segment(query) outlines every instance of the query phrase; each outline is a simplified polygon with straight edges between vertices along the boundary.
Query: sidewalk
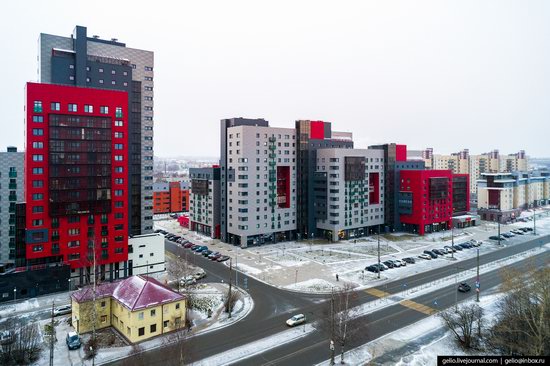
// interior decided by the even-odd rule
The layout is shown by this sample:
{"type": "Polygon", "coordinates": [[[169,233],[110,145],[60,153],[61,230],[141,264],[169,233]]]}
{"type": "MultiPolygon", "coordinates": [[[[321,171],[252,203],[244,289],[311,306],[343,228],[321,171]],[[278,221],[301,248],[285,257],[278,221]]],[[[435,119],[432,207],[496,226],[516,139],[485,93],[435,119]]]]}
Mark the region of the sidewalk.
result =
{"type": "Polygon", "coordinates": [[[14,304],[14,302],[8,302],[0,305],[0,318],[9,317],[16,315],[20,315],[24,313],[49,309],[52,307],[52,302],[55,302],[55,306],[65,305],[70,303],[70,295],[73,291],[69,292],[64,292],[50,294],[34,298],[19,300],[14,304]]]}
{"type": "MultiPolygon", "coordinates": [[[[446,245],[451,245],[451,231],[428,234],[423,237],[405,233],[384,234],[380,237],[381,261],[413,257],[417,259],[415,264],[382,272],[380,281],[376,274],[366,271],[365,267],[377,262],[378,237],[376,235],[352,240],[347,240],[336,243],[324,243],[320,241],[283,242],[244,249],[209,238],[183,228],[174,219],[155,221],[155,226],[185,237],[195,243],[208,246],[210,250],[217,251],[232,258],[232,265],[243,273],[273,286],[299,292],[324,293],[347,282],[359,287],[369,287],[449,264],[446,258],[427,261],[417,257],[426,249],[441,248],[446,245]]],[[[497,232],[497,223],[482,221],[479,226],[454,230],[454,245],[473,239],[485,242],[479,249],[481,255],[499,248],[487,238],[497,232]]],[[[537,234],[550,233],[550,217],[546,216],[537,220],[537,234]]],[[[459,261],[474,257],[478,252],[474,249],[467,249],[453,254],[459,261]]],[[[518,227],[533,226],[531,221],[527,223],[520,222],[501,226],[501,232],[506,232],[518,227]]],[[[531,239],[532,235],[518,236],[508,240],[503,245],[511,245],[531,239]]]]}

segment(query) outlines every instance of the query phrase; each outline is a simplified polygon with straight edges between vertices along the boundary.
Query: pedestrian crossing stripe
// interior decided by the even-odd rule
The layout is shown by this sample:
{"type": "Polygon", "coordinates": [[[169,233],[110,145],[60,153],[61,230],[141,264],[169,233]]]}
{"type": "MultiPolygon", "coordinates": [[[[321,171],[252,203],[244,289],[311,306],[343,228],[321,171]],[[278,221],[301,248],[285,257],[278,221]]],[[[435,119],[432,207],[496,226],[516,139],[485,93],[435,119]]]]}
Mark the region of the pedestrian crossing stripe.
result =
{"type": "Polygon", "coordinates": [[[365,292],[373,296],[378,297],[380,298],[389,296],[390,294],[388,293],[375,288],[370,288],[366,290],[365,291],[365,292]]]}
{"type": "Polygon", "coordinates": [[[436,313],[436,310],[432,308],[422,304],[420,304],[410,300],[402,300],[399,304],[406,307],[428,315],[432,315],[432,314],[436,313]]]}

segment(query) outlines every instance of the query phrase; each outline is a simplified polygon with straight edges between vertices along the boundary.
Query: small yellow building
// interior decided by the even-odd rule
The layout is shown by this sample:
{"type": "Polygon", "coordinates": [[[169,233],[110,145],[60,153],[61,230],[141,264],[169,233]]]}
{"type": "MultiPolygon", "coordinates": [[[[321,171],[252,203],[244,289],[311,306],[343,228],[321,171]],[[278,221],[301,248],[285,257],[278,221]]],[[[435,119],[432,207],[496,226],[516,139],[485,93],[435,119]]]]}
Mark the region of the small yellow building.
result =
{"type": "MultiPolygon", "coordinates": [[[[184,296],[176,292],[150,277],[138,275],[120,281],[98,285],[95,292],[96,320],[96,330],[111,326],[132,343],[140,342],[147,339],[182,328],[185,324],[186,300],[184,296]]],[[[91,286],[72,294],[72,324],[76,331],[80,333],[90,332],[94,321],[93,302],[93,289],[91,286]]]]}

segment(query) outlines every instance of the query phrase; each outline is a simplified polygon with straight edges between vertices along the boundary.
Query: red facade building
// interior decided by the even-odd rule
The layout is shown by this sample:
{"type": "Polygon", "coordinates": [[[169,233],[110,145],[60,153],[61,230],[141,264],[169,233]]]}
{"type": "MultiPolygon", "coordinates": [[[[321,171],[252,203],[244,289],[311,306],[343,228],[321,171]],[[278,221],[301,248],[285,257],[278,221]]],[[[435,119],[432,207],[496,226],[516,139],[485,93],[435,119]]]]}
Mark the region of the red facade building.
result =
{"type": "Polygon", "coordinates": [[[153,200],[154,204],[153,209],[154,214],[182,212],[189,211],[189,189],[181,182],[156,182],[153,187],[153,200]]]}
{"type": "Polygon", "coordinates": [[[427,233],[451,229],[452,224],[453,204],[453,173],[449,170],[402,170],[400,174],[398,200],[398,206],[400,222],[405,230],[417,233],[420,235],[427,233]]]}
{"type": "Polygon", "coordinates": [[[88,275],[94,260],[100,269],[102,276],[109,272],[115,278],[126,269],[128,254],[128,98],[127,92],[46,84],[28,83],[26,87],[26,145],[25,168],[26,228],[26,258],[28,265],[35,265],[64,262],[69,263],[73,271],[79,268],[80,276],[88,275]]]}

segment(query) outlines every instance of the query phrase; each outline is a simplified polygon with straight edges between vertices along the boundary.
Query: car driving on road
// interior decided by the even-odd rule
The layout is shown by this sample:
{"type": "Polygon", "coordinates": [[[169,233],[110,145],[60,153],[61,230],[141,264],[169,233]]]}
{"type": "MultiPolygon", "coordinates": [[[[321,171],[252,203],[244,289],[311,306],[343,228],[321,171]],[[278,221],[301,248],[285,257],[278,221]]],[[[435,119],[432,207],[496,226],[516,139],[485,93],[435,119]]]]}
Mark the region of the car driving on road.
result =
{"type": "Polygon", "coordinates": [[[70,304],[69,305],[65,305],[57,307],[53,309],[53,314],[54,316],[58,316],[62,315],[71,314],[72,310],[72,308],[70,304]]]}
{"type": "Polygon", "coordinates": [[[464,282],[463,282],[459,284],[458,289],[459,292],[467,292],[471,290],[471,286],[464,282]]]}
{"type": "Polygon", "coordinates": [[[286,324],[291,327],[299,325],[305,323],[306,319],[305,315],[303,314],[299,314],[295,315],[286,321],[286,324]]]}

